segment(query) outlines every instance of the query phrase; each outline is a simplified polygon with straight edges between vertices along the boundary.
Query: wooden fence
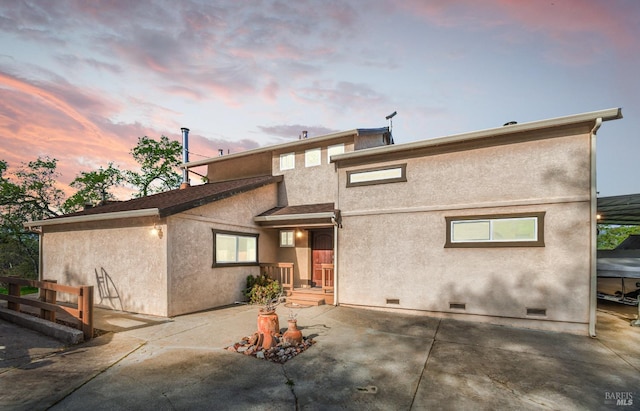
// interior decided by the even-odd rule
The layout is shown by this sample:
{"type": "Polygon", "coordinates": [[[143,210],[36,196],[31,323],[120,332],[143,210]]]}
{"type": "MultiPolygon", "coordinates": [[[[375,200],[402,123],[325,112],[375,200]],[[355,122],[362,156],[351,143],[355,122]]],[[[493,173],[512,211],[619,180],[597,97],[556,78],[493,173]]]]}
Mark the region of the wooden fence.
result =
{"type": "Polygon", "coordinates": [[[40,315],[43,319],[55,322],[57,312],[70,314],[78,322],[86,340],[93,338],[93,286],[83,286],[77,287],[58,284],[53,281],[38,281],[12,277],[0,277],[0,283],[8,284],[8,295],[0,294],[0,299],[8,301],[8,308],[19,312],[21,304],[27,305],[40,308],[40,315]],[[57,292],[67,293],[77,296],[77,306],[64,306],[57,303],[57,292]],[[40,289],[40,300],[21,297],[20,292],[21,286],[28,286],[35,287],[40,289]]]}

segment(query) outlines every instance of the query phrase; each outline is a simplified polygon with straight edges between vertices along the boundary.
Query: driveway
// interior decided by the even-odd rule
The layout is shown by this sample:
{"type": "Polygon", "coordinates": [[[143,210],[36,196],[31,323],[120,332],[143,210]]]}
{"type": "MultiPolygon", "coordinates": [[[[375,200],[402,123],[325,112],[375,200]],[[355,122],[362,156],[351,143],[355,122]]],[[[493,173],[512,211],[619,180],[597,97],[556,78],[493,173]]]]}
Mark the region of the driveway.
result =
{"type": "MultiPolygon", "coordinates": [[[[0,409],[23,410],[149,410],[300,410],[547,409],[640,409],[640,327],[630,327],[628,318],[611,310],[598,311],[598,338],[420,316],[343,307],[323,306],[296,310],[299,328],[317,342],[310,348],[282,365],[227,351],[227,347],[256,330],[256,307],[236,306],[174,318],[170,320],[103,311],[97,314],[99,327],[114,330],[83,344],[66,348],[46,337],[1,321],[0,328],[0,409]]],[[[286,324],[288,308],[279,307],[280,322],[286,324]]]]}

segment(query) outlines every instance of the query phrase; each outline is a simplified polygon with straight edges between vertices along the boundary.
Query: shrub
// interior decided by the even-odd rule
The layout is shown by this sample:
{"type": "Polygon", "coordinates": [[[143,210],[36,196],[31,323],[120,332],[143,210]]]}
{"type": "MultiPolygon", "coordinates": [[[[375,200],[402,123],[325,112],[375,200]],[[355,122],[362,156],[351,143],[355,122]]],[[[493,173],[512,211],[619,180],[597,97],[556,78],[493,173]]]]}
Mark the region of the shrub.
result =
{"type": "Polygon", "coordinates": [[[274,280],[264,274],[257,277],[250,275],[248,275],[246,284],[247,286],[244,293],[248,299],[250,304],[261,305],[265,311],[273,311],[279,303],[279,300],[282,293],[282,288],[277,280],[274,280]]]}

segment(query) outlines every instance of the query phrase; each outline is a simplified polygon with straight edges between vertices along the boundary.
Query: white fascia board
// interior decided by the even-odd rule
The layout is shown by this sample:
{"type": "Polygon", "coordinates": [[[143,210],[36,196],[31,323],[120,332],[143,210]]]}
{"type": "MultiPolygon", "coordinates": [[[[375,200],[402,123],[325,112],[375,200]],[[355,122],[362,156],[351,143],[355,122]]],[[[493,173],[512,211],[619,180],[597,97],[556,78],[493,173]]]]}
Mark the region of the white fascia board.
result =
{"type": "Polygon", "coordinates": [[[221,161],[274,151],[279,151],[307,145],[313,145],[335,139],[351,136],[351,135],[355,136],[359,135],[358,129],[354,129],[346,131],[330,134],[323,136],[313,137],[301,140],[296,140],[291,142],[275,145],[262,147],[237,153],[220,156],[181,164],[179,168],[189,168],[207,165],[216,162],[221,161]]]}
{"type": "Polygon", "coordinates": [[[399,152],[466,141],[471,141],[488,137],[538,130],[549,128],[581,123],[587,121],[596,121],[599,117],[604,121],[618,119],[622,118],[621,108],[613,108],[609,109],[544,120],[498,127],[460,134],[418,141],[409,143],[377,147],[340,154],[334,155],[330,158],[332,162],[364,157],[382,152],[387,153],[399,152]]]}
{"type": "Polygon", "coordinates": [[[335,212],[323,212],[321,213],[293,214],[283,215],[260,216],[254,217],[254,222],[274,222],[296,220],[321,219],[324,218],[331,218],[335,217],[335,212]]]}
{"type": "Polygon", "coordinates": [[[97,214],[66,217],[55,218],[43,220],[37,220],[24,223],[24,227],[37,227],[76,223],[113,220],[117,219],[141,217],[150,217],[159,216],[159,208],[149,208],[151,209],[146,209],[97,214]]]}

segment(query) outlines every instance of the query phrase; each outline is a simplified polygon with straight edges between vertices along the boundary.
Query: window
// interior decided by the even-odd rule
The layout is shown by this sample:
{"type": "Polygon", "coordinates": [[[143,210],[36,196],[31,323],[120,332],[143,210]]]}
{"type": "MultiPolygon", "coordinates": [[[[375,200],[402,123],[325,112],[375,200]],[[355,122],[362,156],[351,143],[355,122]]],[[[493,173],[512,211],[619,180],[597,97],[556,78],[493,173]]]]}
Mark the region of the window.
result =
{"type": "Polygon", "coordinates": [[[294,247],[294,231],[292,230],[283,230],[281,231],[280,232],[280,246],[283,247],[294,247]]]}
{"type": "Polygon", "coordinates": [[[346,151],[345,150],[344,144],[336,144],[338,145],[333,145],[328,147],[327,152],[327,163],[329,164],[331,160],[331,156],[335,155],[342,154],[346,151]]]}
{"type": "Polygon", "coordinates": [[[445,247],[544,247],[544,212],[539,213],[479,216],[446,217],[447,231],[447,236],[445,247]]]}
{"type": "Polygon", "coordinates": [[[295,153],[287,153],[285,154],[281,154],[280,157],[280,171],[294,169],[295,167],[295,153]]]}
{"type": "Polygon", "coordinates": [[[401,182],[406,182],[406,164],[402,164],[398,165],[364,170],[351,171],[347,171],[347,187],[351,187],[367,185],[401,182]]]}
{"type": "Polygon", "coordinates": [[[309,167],[318,166],[321,164],[321,149],[319,148],[313,148],[315,149],[310,149],[305,151],[305,167],[309,167]]]}
{"type": "Polygon", "coordinates": [[[214,240],[214,261],[213,266],[238,265],[258,265],[258,234],[237,233],[231,232],[213,230],[214,240]]]}

